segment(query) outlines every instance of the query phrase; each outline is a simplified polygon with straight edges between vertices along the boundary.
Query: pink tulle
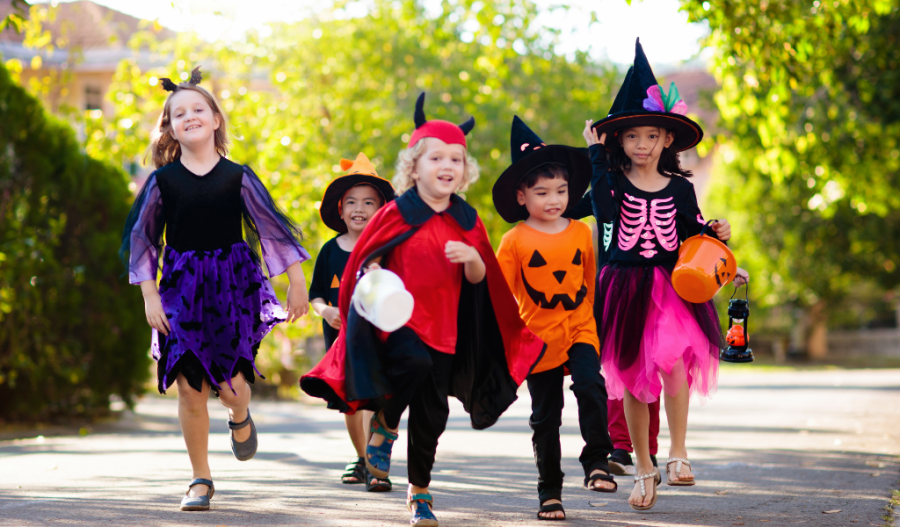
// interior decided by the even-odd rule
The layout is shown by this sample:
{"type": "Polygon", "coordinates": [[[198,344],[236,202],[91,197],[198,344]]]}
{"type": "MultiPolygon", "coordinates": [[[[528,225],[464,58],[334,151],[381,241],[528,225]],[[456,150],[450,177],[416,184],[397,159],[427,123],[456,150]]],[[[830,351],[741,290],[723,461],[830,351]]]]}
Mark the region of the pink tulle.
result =
{"type": "Polygon", "coordinates": [[[606,334],[603,342],[602,365],[609,395],[613,399],[622,399],[626,389],[641,401],[649,403],[658,400],[664,386],[668,395],[676,395],[686,380],[692,397],[695,393],[704,398],[714,394],[717,386],[718,350],[700,327],[688,303],[677,295],[667,274],[657,267],[653,272],[653,282],[638,357],[630,367],[620,371],[616,358],[620,355],[612,332],[606,334]]]}

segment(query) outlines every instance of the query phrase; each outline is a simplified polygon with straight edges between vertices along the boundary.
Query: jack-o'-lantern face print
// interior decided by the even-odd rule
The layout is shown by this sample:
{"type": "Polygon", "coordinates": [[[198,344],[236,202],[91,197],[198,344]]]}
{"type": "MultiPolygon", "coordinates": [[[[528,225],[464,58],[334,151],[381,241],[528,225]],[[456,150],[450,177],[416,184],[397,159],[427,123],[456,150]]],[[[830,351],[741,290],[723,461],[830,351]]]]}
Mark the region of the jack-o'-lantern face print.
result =
{"type": "Polygon", "coordinates": [[[732,273],[729,270],[728,262],[727,258],[719,258],[720,262],[717,262],[714,270],[715,274],[715,278],[718,286],[721,287],[729,282],[733,277],[732,273]]]}
{"type": "Polygon", "coordinates": [[[567,312],[578,308],[584,300],[588,291],[584,279],[581,250],[577,249],[574,253],[561,252],[548,260],[539,251],[535,250],[527,264],[521,267],[522,280],[529,297],[540,307],[544,309],[555,309],[560,303],[567,312]]]}

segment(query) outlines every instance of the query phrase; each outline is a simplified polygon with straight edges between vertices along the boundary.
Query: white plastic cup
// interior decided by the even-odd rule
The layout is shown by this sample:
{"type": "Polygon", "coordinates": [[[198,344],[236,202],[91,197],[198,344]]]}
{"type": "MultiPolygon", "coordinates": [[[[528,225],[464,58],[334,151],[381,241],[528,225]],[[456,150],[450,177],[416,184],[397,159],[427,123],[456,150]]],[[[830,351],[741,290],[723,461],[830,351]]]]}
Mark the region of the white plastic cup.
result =
{"type": "Polygon", "coordinates": [[[357,283],[353,295],[352,300],[357,311],[360,315],[379,329],[385,332],[392,332],[404,326],[412,316],[414,305],[414,300],[412,296],[405,288],[403,281],[398,275],[387,269],[376,269],[367,272],[357,283]]]}

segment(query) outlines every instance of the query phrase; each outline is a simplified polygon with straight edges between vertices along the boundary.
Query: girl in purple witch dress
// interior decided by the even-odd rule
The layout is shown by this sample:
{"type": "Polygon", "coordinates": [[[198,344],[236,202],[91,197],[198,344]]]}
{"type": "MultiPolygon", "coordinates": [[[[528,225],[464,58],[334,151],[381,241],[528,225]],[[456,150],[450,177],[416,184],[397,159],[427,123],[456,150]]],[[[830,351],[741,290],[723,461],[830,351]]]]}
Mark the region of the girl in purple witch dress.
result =
{"type": "Polygon", "coordinates": [[[309,309],[305,281],[300,265],[309,255],[299,242],[300,230],[277,208],[265,187],[250,168],[227,160],[227,127],[225,117],[213,95],[201,87],[198,67],[189,81],[177,85],[162,78],[163,87],[170,92],[153,134],[149,153],[156,167],[136,199],[126,224],[120,254],[128,268],[130,284],[141,284],[148,324],[153,328],[151,352],[157,363],[159,393],[178,383],[179,419],[193,470],[193,479],[181,504],[181,510],[208,510],[214,488],[208,461],[209,418],[206,405],[211,388],[229,410],[232,450],[238,460],[252,459],[257,449],[257,433],[249,412],[250,388],[257,372],[254,360],[260,341],[276,323],[296,320],[309,309]],[[286,272],[290,280],[286,311],[281,307],[253,248],[259,243],[270,277],[286,272]],[[164,232],[166,245],[158,289],[156,279],[164,232]],[[243,240],[246,231],[250,245],[243,240]]]}

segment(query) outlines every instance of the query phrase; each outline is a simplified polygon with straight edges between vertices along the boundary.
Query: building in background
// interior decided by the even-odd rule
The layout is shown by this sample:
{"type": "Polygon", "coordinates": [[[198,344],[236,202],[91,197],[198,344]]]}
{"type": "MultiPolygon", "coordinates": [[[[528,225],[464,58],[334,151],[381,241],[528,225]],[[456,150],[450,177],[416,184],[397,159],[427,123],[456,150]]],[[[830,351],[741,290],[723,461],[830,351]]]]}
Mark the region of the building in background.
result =
{"type": "MultiPolygon", "coordinates": [[[[45,21],[42,28],[50,33],[50,43],[60,48],[51,51],[34,49],[24,45],[25,35],[8,28],[0,34],[0,52],[4,60],[18,59],[23,63],[22,84],[26,86],[29,80],[63,72],[69,72],[71,82],[56,86],[54,90],[46,94],[46,102],[52,110],[57,112],[65,106],[72,110],[112,112],[112,105],[105,99],[118,64],[122,59],[136,56],[127,45],[132,36],[141,30],[154,29],[161,39],[174,38],[176,33],[168,29],[86,0],[68,3],[60,3],[56,6],[54,19],[45,21]]],[[[138,52],[136,57],[141,68],[164,64],[165,61],[148,53],[138,52]]],[[[13,12],[10,0],[0,0],[0,19],[13,12]]]]}

